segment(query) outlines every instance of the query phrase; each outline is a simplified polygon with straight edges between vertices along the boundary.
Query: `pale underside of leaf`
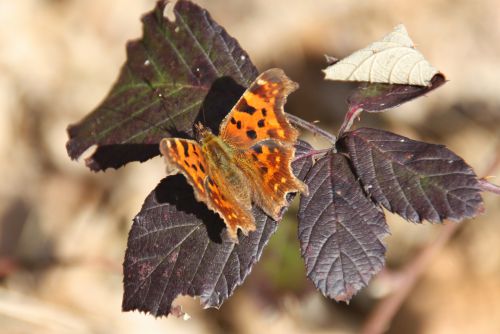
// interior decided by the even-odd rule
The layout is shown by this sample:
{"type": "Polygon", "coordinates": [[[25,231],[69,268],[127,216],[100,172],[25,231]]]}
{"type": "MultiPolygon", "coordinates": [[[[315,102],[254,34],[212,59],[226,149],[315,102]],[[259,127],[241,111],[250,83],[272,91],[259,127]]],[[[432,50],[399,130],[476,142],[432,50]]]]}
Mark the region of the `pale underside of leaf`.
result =
{"type": "Polygon", "coordinates": [[[392,32],[379,41],[373,43],[326,68],[323,72],[325,73],[325,79],[340,81],[352,81],[376,83],[401,84],[423,86],[429,86],[432,79],[439,71],[433,67],[415,47],[406,30],[403,25],[398,25],[392,32]]]}

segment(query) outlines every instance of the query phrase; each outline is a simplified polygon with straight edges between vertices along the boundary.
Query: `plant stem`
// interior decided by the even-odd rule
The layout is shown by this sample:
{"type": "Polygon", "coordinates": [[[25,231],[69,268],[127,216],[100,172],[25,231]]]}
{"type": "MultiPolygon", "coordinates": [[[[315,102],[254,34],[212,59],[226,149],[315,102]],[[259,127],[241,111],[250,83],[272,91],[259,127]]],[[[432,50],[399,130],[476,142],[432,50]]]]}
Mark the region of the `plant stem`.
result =
{"type": "Polygon", "coordinates": [[[313,133],[314,134],[322,136],[324,138],[330,142],[334,145],[336,144],[337,138],[333,135],[326,131],[307,121],[303,120],[303,119],[291,114],[287,113],[286,114],[288,119],[294,124],[313,133]]]}
{"type": "Polygon", "coordinates": [[[295,157],[293,160],[293,162],[297,161],[298,160],[316,155],[322,154],[327,152],[331,150],[332,150],[332,148],[328,148],[326,149],[316,150],[312,150],[307,153],[300,156],[295,157]]]}
{"type": "Polygon", "coordinates": [[[500,186],[494,184],[490,182],[483,178],[484,179],[480,179],[479,182],[480,186],[483,191],[487,191],[494,194],[499,195],[500,195],[500,186]]]}
{"type": "Polygon", "coordinates": [[[346,114],[342,125],[338,134],[338,137],[340,137],[347,131],[351,128],[354,121],[360,114],[363,110],[363,109],[356,106],[354,106],[350,108],[346,114]]]}

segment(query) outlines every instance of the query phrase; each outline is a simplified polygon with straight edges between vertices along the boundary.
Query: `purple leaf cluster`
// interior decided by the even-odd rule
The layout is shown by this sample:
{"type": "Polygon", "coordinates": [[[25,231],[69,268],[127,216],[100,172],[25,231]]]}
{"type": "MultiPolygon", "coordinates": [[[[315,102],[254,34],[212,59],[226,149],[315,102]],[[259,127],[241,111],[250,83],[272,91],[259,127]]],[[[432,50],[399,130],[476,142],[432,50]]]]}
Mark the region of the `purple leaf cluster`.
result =
{"type": "MultiPolygon", "coordinates": [[[[456,221],[475,216],[483,210],[480,184],[475,173],[461,158],[443,146],[416,141],[385,131],[365,128],[349,131],[356,110],[381,111],[422,95],[444,83],[444,76],[437,76],[428,88],[400,85],[364,85],[351,96],[345,124],[337,141],[327,152],[315,151],[307,142],[299,141],[292,167],[296,175],[308,185],[310,194],[301,198],[298,217],[298,236],[308,276],[323,295],[336,300],[348,301],[383,268],[386,248],[382,240],[389,234],[382,207],[412,222],[430,221],[436,223],[449,219],[456,221]]],[[[69,127],[68,155],[74,159],[95,144],[98,148],[86,161],[89,168],[96,171],[120,167],[131,161],[144,161],[159,154],[158,143],[164,137],[192,137],[194,124],[200,121],[216,132],[220,122],[258,73],[248,55],[228,33],[210,17],[207,11],[186,0],[179,0],[174,8],[175,22],[163,17],[167,1],[159,1],[155,9],[143,17],[143,37],[127,44],[127,59],[116,82],[103,102],[91,113],[78,123],[69,127]]],[[[257,230],[246,236],[241,235],[237,244],[228,239],[223,221],[198,200],[182,175],[164,178],[146,199],[131,228],[125,256],[123,311],[139,310],[158,316],[180,313],[172,303],[178,295],[198,296],[205,307],[219,307],[246,278],[279,224],[257,208],[253,209],[257,230]]]]}

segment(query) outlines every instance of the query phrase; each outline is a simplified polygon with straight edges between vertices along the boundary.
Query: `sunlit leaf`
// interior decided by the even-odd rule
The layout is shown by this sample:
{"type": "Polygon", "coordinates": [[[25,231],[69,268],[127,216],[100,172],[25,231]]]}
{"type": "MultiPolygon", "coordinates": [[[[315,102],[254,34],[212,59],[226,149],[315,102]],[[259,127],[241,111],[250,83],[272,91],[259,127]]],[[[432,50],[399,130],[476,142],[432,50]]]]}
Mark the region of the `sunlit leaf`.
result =
{"type": "Polygon", "coordinates": [[[67,149],[70,157],[75,159],[93,145],[97,145],[97,151],[85,162],[93,170],[101,170],[111,167],[117,168],[131,161],[144,161],[158,154],[158,143],[164,137],[180,136],[187,137],[191,135],[194,122],[208,120],[209,126],[219,125],[220,120],[234,104],[258,73],[246,53],[232,37],[210,17],[207,11],[188,1],[177,1],[174,11],[176,20],[172,23],[164,15],[165,1],[159,1],[155,9],[143,17],[143,35],[141,39],[127,43],[127,59],[116,82],[103,102],[91,113],[78,123],[68,128],[69,138],[67,149]]]}
{"type": "MultiPolygon", "coordinates": [[[[206,307],[219,307],[244,280],[260,257],[263,249],[276,229],[278,225],[255,206],[253,210],[256,223],[256,231],[250,232],[248,236],[240,235],[238,245],[228,237],[223,222],[217,214],[211,211],[202,203],[196,201],[192,189],[180,174],[163,180],[147,198],[140,212],[135,218],[129,236],[124,265],[124,286],[123,311],[139,310],[158,316],[180,311],[172,306],[172,302],[179,295],[199,296],[202,304],[206,307]]],[[[311,167],[312,161],[310,157],[298,159],[291,165],[299,178],[303,178],[311,167]]],[[[312,147],[306,143],[300,141],[297,146],[296,158],[306,154],[312,147]]]]}
{"type": "Polygon", "coordinates": [[[325,79],[341,81],[354,81],[375,83],[400,84],[422,86],[428,86],[435,75],[439,73],[423,56],[419,51],[415,49],[414,45],[403,25],[398,25],[394,30],[379,41],[375,42],[364,48],[355,52],[343,59],[336,62],[324,70],[325,75],[325,79]]]}
{"type": "Polygon", "coordinates": [[[345,134],[340,143],[351,158],[353,166],[365,190],[373,200],[393,212],[412,222],[420,222],[424,220],[437,223],[447,219],[458,221],[475,216],[483,211],[483,204],[481,196],[481,188],[477,177],[473,170],[458,156],[442,145],[430,144],[413,140],[385,131],[367,128],[362,128],[345,134]]]}
{"type": "Polygon", "coordinates": [[[299,216],[299,237],[302,255],[306,263],[307,275],[324,295],[336,300],[349,301],[356,292],[365,287],[373,276],[380,271],[384,264],[385,248],[381,240],[389,233],[383,213],[365,195],[350,168],[348,161],[342,154],[330,153],[318,160],[309,173],[305,181],[309,188],[310,195],[301,197],[299,216]]]}

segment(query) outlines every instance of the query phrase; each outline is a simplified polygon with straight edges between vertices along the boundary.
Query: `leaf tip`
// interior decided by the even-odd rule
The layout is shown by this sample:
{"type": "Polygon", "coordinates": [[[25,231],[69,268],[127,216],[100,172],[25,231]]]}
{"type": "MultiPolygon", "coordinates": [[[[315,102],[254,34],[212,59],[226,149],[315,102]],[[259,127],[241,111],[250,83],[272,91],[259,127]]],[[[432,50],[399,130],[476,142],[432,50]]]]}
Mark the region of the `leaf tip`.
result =
{"type": "Polygon", "coordinates": [[[81,154],[80,150],[78,146],[78,142],[74,139],[78,136],[78,132],[79,128],[77,124],[70,124],[66,129],[67,135],[68,133],[68,138],[69,138],[65,145],[68,156],[73,160],[76,160],[81,154]]]}
{"type": "Polygon", "coordinates": [[[356,293],[359,290],[350,284],[345,284],[344,288],[344,292],[334,297],[334,300],[338,302],[345,302],[346,304],[350,304],[349,303],[352,298],[356,293]]]}
{"type": "Polygon", "coordinates": [[[429,83],[428,87],[431,89],[435,89],[446,83],[448,81],[445,76],[442,72],[438,72],[433,76],[429,82],[429,83]]]}
{"type": "Polygon", "coordinates": [[[165,0],[160,0],[159,3],[159,7],[162,11],[163,15],[168,21],[172,23],[176,21],[176,16],[175,9],[177,5],[178,0],[171,0],[173,1],[165,0]]]}
{"type": "MultiPolygon", "coordinates": [[[[177,318],[183,318],[183,320],[186,320],[190,319],[190,315],[183,311],[182,306],[180,305],[174,305],[176,306],[172,306],[169,313],[170,314],[177,318]]],[[[156,317],[160,317],[163,315],[159,315],[156,317]]]]}
{"type": "MultiPolygon", "coordinates": [[[[333,65],[339,61],[339,59],[335,57],[325,54],[324,56],[327,64],[329,66],[333,65]]],[[[326,75],[326,69],[322,70],[326,75]]]]}

